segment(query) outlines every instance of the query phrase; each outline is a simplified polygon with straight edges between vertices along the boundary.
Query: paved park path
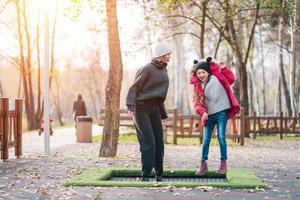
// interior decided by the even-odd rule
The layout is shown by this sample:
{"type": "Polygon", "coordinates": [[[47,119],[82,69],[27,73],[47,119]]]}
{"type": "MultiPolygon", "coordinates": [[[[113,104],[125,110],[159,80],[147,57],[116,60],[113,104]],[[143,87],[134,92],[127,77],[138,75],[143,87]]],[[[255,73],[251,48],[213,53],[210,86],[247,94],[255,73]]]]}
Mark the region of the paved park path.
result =
{"type": "MultiPolygon", "coordinates": [[[[118,149],[118,154],[116,158],[98,158],[98,152],[100,147],[100,143],[84,144],[77,144],[73,128],[62,129],[56,130],[51,138],[51,156],[43,156],[43,137],[38,136],[37,132],[24,133],[23,139],[23,157],[15,160],[12,149],[10,153],[10,160],[6,162],[0,162],[0,199],[94,199],[99,198],[110,200],[142,199],[149,200],[157,199],[162,200],[179,200],[183,199],[194,200],[203,199],[228,200],[291,199],[300,200],[300,141],[274,141],[270,142],[247,140],[245,146],[228,146],[229,158],[229,167],[241,167],[250,169],[256,173],[260,178],[271,187],[265,190],[233,190],[212,188],[208,187],[195,189],[166,187],[162,188],[107,188],[85,187],[63,187],[62,184],[64,180],[77,174],[86,169],[93,167],[105,168],[110,167],[140,167],[140,156],[137,144],[119,144],[118,149]]],[[[176,168],[194,168],[199,163],[200,153],[200,146],[166,145],[165,154],[165,167],[176,168]]],[[[217,168],[219,163],[219,149],[217,145],[210,148],[210,154],[209,167],[213,168],[217,168]]],[[[96,125],[93,129],[93,134],[98,134],[102,131],[96,125]]]]}
{"type": "MultiPolygon", "coordinates": [[[[60,147],[62,147],[69,144],[75,144],[76,142],[75,130],[74,126],[69,128],[62,128],[54,129],[54,133],[53,136],[50,136],[51,150],[60,147]]],[[[23,152],[26,153],[43,153],[44,151],[44,133],[40,136],[38,136],[38,131],[29,131],[31,132],[27,132],[23,133],[23,152]]],[[[93,124],[92,130],[92,134],[95,135],[99,135],[102,131],[102,127],[98,126],[97,124],[93,124]]]]}

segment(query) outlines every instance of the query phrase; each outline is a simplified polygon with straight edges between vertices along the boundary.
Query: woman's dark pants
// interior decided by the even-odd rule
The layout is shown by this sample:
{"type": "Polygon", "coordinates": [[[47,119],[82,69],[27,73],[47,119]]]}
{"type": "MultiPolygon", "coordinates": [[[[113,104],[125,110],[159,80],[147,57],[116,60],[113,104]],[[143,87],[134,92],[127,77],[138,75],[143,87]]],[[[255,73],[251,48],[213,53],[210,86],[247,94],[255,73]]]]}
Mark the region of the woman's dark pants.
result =
{"type": "Polygon", "coordinates": [[[163,162],[164,152],[163,131],[160,111],[158,106],[153,107],[144,109],[140,109],[136,108],[134,115],[134,121],[138,139],[140,146],[141,157],[142,167],[142,177],[149,177],[151,174],[153,167],[154,167],[157,176],[163,176],[163,162]]]}

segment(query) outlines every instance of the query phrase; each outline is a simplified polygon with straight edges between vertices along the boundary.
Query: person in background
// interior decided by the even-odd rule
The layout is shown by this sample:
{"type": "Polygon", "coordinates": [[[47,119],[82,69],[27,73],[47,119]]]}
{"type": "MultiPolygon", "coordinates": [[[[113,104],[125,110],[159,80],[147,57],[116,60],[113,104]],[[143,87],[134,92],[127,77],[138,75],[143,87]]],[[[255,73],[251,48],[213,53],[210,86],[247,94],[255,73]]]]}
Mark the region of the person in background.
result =
{"type": "Polygon", "coordinates": [[[85,102],[84,102],[81,94],[79,94],[76,101],[73,104],[73,112],[74,116],[75,126],[76,128],[76,120],[77,116],[86,116],[87,114],[85,102]]]}

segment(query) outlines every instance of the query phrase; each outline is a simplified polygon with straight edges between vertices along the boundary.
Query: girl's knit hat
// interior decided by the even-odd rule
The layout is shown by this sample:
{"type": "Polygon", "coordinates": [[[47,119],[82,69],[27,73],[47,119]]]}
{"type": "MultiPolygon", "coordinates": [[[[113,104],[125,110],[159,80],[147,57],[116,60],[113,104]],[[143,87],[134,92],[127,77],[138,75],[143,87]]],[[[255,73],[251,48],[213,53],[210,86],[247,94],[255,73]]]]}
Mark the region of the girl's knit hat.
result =
{"type": "Polygon", "coordinates": [[[212,58],[211,57],[208,57],[207,56],[206,61],[202,61],[198,62],[198,60],[194,60],[194,67],[195,73],[200,69],[202,69],[206,71],[210,74],[211,73],[210,68],[210,64],[212,60],[212,58]]]}

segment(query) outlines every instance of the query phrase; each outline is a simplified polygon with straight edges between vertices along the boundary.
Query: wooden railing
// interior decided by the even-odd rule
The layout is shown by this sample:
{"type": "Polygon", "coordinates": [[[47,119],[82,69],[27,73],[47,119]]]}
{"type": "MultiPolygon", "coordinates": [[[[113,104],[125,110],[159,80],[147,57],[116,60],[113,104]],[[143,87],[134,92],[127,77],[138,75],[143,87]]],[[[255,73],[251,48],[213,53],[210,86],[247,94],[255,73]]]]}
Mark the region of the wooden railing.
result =
{"type": "MultiPolygon", "coordinates": [[[[167,109],[166,111],[168,115],[167,119],[162,121],[164,132],[164,138],[165,144],[167,141],[167,131],[170,130],[173,132],[173,144],[177,144],[177,138],[198,138],[200,143],[202,143],[203,133],[204,128],[201,123],[201,118],[197,115],[182,115],[178,114],[176,107],[175,109],[167,109]]],[[[242,145],[244,144],[244,131],[242,131],[245,126],[241,126],[241,121],[237,117],[228,121],[227,132],[226,134],[228,138],[231,138],[234,142],[239,143],[242,145]]],[[[132,117],[128,116],[126,109],[119,109],[120,119],[120,126],[122,126],[134,128],[132,117]]],[[[105,109],[100,109],[100,120],[98,124],[103,127],[105,114],[105,109]]],[[[216,135],[215,129],[212,136],[215,137],[216,135]]]]}
{"type": "MultiPolygon", "coordinates": [[[[296,117],[289,117],[283,116],[283,113],[281,112],[280,116],[257,116],[255,112],[252,116],[245,116],[243,107],[241,109],[239,115],[232,119],[228,120],[226,133],[226,137],[231,139],[235,142],[241,144],[239,145],[244,145],[244,139],[246,134],[252,134],[254,139],[259,134],[279,134],[281,139],[283,138],[283,134],[300,134],[300,116],[296,117]]],[[[162,122],[164,129],[164,139],[166,143],[166,134],[168,130],[173,131],[173,144],[177,144],[178,138],[194,138],[199,139],[199,142],[202,143],[204,128],[201,122],[201,118],[197,115],[182,115],[178,113],[177,109],[167,109],[168,119],[162,122]]],[[[126,110],[122,109],[120,112],[120,126],[134,127],[134,125],[131,117],[126,114],[126,110]]],[[[105,114],[105,110],[103,108],[100,113],[100,119],[103,119],[98,125],[103,125],[104,118],[105,114]]],[[[216,137],[216,130],[214,128],[212,137],[216,137]]]]}
{"type": "Polygon", "coordinates": [[[6,161],[9,157],[9,148],[14,147],[15,149],[15,155],[18,157],[22,155],[22,100],[20,99],[16,99],[15,102],[15,106],[14,110],[9,110],[9,99],[7,98],[0,98],[0,143],[1,159],[6,161]]]}
{"type": "Polygon", "coordinates": [[[300,135],[300,116],[296,117],[293,117],[283,116],[283,112],[280,113],[280,116],[258,116],[254,111],[253,116],[249,116],[245,117],[245,133],[252,134],[254,139],[256,138],[258,134],[265,134],[269,135],[274,134],[280,135],[280,139],[283,139],[283,134],[291,134],[300,135]]]}
{"type": "MultiPolygon", "coordinates": [[[[204,131],[204,127],[202,124],[201,119],[202,118],[197,115],[178,115],[175,124],[177,124],[175,128],[173,128],[173,144],[177,144],[177,139],[180,138],[198,138],[200,143],[202,143],[203,135],[204,131]]],[[[226,133],[226,137],[232,139],[234,142],[239,143],[242,145],[244,144],[244,133],[243,129],[244,129],[243,121],[240,120],[240,116],[232,119],[228,120],[226,133]]],[[[215,127],[212,134],[212,138],[217,136],[216,132],[216,128],[215,127]]]]}

